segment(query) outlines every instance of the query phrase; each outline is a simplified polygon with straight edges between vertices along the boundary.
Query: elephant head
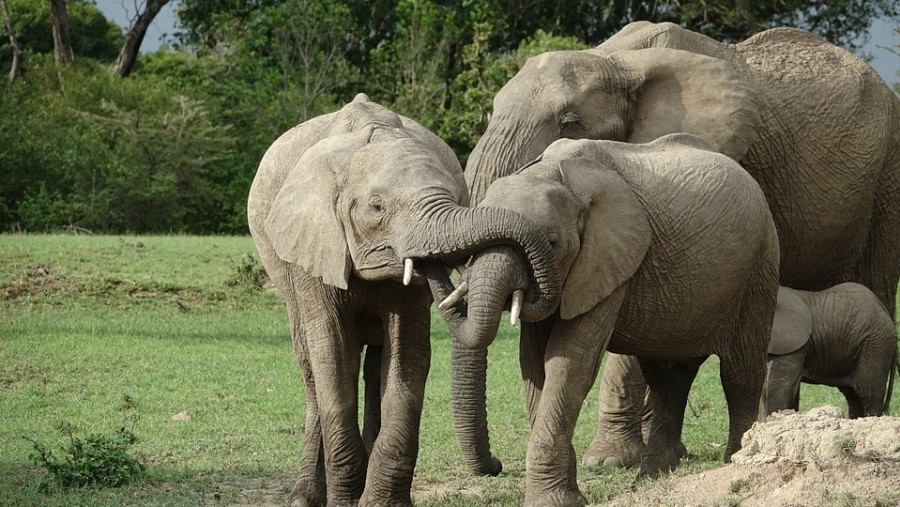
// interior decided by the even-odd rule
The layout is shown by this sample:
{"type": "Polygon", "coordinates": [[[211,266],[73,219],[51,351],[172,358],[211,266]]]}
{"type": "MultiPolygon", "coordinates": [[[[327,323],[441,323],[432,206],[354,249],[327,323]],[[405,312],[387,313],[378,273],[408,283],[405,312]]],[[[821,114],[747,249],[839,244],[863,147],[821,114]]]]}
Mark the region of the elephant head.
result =
{"type": "MultiPolygon", "coordinates": [[[[562,139],[555,143],[533,164],[492,184],[479,207],[506,209],[533,219],[550,240],[563,284],[558,317],[569,320],[584,314],[596,306],[636,272],[649,248],[652,235],[647,213],[630,187],[616,171],[616,164],[612,157],[594,144],[562,139]]],[[[496,330],[507,299],[522,288],[522,276],[528,265],[514,249],[496,248],[477,253],[465,270],[469,321],[474,307],[487,309],[478,318],[492,322],[491,329],[496,330]]],[[[445,286],[433,290],[436,297],[445,296],[440,306],[442,315],[457,337],[468,347],[487,347],[495,336],[474,336],[469,329],[472,325],[464,317],[445,286]]]]}
{"type": "Polygon", "coordinates": [[[467,195],[458,161],[448,147],[426,129],[360,96],[339,111],[317,120],[315,125],[303,124],[283,136],[270,149],[262,161],[249,202],[251,228],[262,226],[277,257],[336,287],[347,289],[350,273],[365,281],[392,279],[405,283],[422,283],[421,271],[415,271],[413,259],[440,259],[455,263],[482,249],[501,244],[513,246],[528,258],[534,297],[522,310],[536,317],[549,315],[558,304],[559,280],[546,237],[521,217],[504,209],[467,209],[467,195]],[[268,209],[258,203],[272,202],[268,209]]]}
{"type": "Polygon", "coordinates": [[[599,49],[549,52],[530,58],[523,67],[495,96],[490,123],[470,156],[465,173],[472,203],[478,204],[493,180],[510,174],[539,155],[554,141],[561,138],[613,140],[637,143],[648,142],[669,133],[692,133],[709,142],[715,150],[740,161],[756,137],[760,117],[754,93],[742,80],[732,64],[721,59],[670,48],[647,48],[610,52],[599,49]]]}

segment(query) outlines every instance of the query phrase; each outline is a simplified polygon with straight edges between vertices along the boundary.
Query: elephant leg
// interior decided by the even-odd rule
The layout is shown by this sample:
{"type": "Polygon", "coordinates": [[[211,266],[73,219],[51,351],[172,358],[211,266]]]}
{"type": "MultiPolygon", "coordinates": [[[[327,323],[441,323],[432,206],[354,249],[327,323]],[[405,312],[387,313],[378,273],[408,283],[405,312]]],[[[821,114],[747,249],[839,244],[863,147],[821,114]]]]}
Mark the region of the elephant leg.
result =
{"type": "Polygon", "coordinates": [[[316,394],[315,384],[308,361],[301,359],[301,368],[304,374],[306,394],[306,410],[304,442],[298,479],[291,491],[288,498],[288,505],[307,507],[324,507],[326,502],[326,481],[324,461],[324,450],[316,394]]]}
{"type": "Polygon", "coordinates": [[[602,465],[631,467],[639,464],[645,447],[644,426],[652,417],[652,399],[636,357],[609,353],[605,364],[599,391],[599,422],[594,438],[583,458],[583,463],[588,466],[602,465]]]}
{"type": "Polygon", "coordinates": [[[454,339],[452,347],[452,366],[451,371],[452,393],[452,415],[455,435],[465,462],[470,472],[474,474],[496,476],[502,471],[502,462],[491,454],[486,406],[486,373],[488,361],[488,349],[468,349],[454,339]]]}
{"type": "Polygon", "coordinates": [[[318,301],[314,309],[303,314],[303,325],[312,377],[315,381],[316,397],[324,451],[324,461],[327,486],[327,505],[332,506],[356,506],[365,486],[367,456],[360,432],[358,420],[358,386],[360,366],[361,345],[345,322],[352,322],[351,318],[336,311],[326,301],[332,300],[319,283],[308,281],[297,288],[299,293],[305,293],[309,298],[318,301]]]}
{"type": "Polygon", "coordinates": [[[668,363],[645,358],[639,358],[641,369],[652,394],[654,411],[646,451],[642,457],[638,478],[657,477],[662,473],[675,470],[684,452],[680,447],[685,408],[687,403],[689,391],[701,364],[705,361],[706,357],[682,362],[668,363]]]}
{"type": "Polygon", "coordinates": [[[520,335],[520,366],[524,383],[525,397],[529,415],[529,425],[533,427],[540,402],[546,376],[544,366],[544,360],[547,343],[552,327],[552,321],[549,320],[537,323],[522,323],[520,335]]]}
{"type": "MultiPolygon", "coordinates": [[[[541,342],[547,347],[543,355],[543,385],[536,405],[528,403],[532,414],[532,427],[526,455],[526,490],[524,506],[528,507],[543,506],[559,507],[581,506],[587,503],[577,484],[577,461],[572,442],[576,422],[585,399],[596,378],[602,357],[612,332],[626,290],[621,286],[594,309],[572,320],[555,319],[549,338],[541,342]]],[[[538,359],[532,354],[532,361],[538,359]]]]}
{"type": "Polygon", "coordinates": [[[773,357],[768,361],[767,370],[767,375],[765,383],[766,392],[764,409],[762,415],[768,415],[781,410],[794,409],[799,410],[799,392],[806,352],[806,345],[797,351],[787,354],[773,357]]]}
{"type": "Polygon", "coordinates": [[[838,388],[845,398],[848,405],[848,418],[853,419],[863,417],[865,414],[862,401],[853,388],[840,386],[838,388]]]}
{"type": "Polygon", "coordinates": [[[900,154],[892,153],[893,165],[885,168],[885,175],[881,178],[890,180],[879,185],[876,193],[866,245],[856,269],[856,281],[870,288],[883,303],[892,319],[896,320],[896,295],[900,273],[900,248],[897,248],[897,239],[900,235],[900,215],[896,208],[896,192],[900,185],[900,154]]]}
{"type": "Polygon", "coordinates": [[[720,356],[720,374],[729,414],[729,437],[724,456],[724,461],[729,462],[733,453],[740,449],[742,436],[760,416],[759,412],[760,398],[765,396],[763,390],[765,382],[766,366],[766,359],[765,342],[761,342],[757,351],[748,350],[741,354],[731,354],[720,356]]]}
{"type": "Polygon", "coordinates": [[[363,375],[365,390],[364,400],[363,441],[367,454],[371,454],[372,448],[380,430],[381,420],[381,380],[382,346],[367,345],[363,367],[363,375]]]}
{"type": "Polygon", "coordinates": [[[381,428],[375,441],[369,459],[365,491],[359,502],[359,507],[373,507],[412,506],[411,493],[412,481],[418,453],[420,421],[425,393],[425,384],[430,366],[430,296],[427,286],[402,288],[403,293],[397,307],[388,312],[386,339],[382,362],[382,381],[381,428]]]}
{"type": "Polygon", "coordinates": [[[326,480],[321,426],[319,416],[315,382],[309,360],[304,334],[301,327],[299,312],[296,303],[288,303],[288,313],[293,345],[298,364],[303,375],[306,395],[306,409],[304,441],[298,478],[288,497],[288,505],[307,507],[324,507],[326,502],[326,480]]]}

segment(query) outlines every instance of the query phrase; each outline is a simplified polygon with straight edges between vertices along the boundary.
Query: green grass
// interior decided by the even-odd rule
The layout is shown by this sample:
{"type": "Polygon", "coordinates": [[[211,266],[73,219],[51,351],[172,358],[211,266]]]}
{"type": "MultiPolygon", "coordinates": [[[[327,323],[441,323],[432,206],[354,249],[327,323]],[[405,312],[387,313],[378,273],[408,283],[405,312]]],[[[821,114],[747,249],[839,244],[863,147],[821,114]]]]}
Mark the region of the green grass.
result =
{"type": "MultiPolygon", "coordinates": [[[[228,283],[246,264],[246,254],[256,252],[248,237],[115,237],[0,235],[0,505],[177,505],[282,504],[293,482],[302,443],[305,407],[302,380],[293,357],[283,305],[273,290],[228,283]],[[77,435],[112,432],[137,417],[135,451],[148,466],[145,481],[118,488],[67,491],[43,486],[51,477],[29,459],[32,439],[58,449],[66,444],[65,425],[71,425],[77,435]],[[173,420],[174,414],[189,412],[187,421],[173,420]]],[[[437,320],[433,327],[433,355],[426,395],[415,487],[431,492],[417,500],[417,506],[521,505],[528,431],[519,371],[516,330],[504,326],[490,353],[488,410],[493,449],[504,460],[504,472],[500,478],[473,478],[466,473],[450,425],[450,346],[445,326],[437,320]]],[[[726,438],[727,418],[714,358],[704,365],[693,389],[686,417],[684,439],[691,455],[684,463],[685,471],[719,466],[726,438]]],[[[629,490],[635,471],[600,472],[579,468],[579,481],[590,502],[600,502],[629,490]]],[[[597,419],[596,386],[585,402],[573,444],[579,454],[589,445],[597,419]]],[[[844,404],[837,390],[804,385],[803,408],[822,403],[844,404]]]]}

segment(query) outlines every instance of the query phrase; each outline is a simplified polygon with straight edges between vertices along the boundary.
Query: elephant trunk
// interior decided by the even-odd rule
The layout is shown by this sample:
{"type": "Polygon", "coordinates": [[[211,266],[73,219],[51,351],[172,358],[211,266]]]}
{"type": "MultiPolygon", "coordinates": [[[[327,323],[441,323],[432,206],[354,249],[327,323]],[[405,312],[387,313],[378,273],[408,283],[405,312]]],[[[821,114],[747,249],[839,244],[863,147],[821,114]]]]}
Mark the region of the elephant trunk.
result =
{"type": "MultiPolygon", "coordinates": [[[[545,232],[525,217],[509,210],[498,208],[468,208],[456,206],[442,206],[426,216],[415,226],[411,245],[415,245],[407,257],[437,258],[454,263],[462,262],[469,256],[495,246],[509,246],[512,252],[521,252],[531,268],[529,288],[533,300],[523,302],[521,313],[522,320],[531,321],[543,320],[553,313],[558,305],[561,295],[561,280],[557,263],[545,232]]],[[[449,281],[443,268],[431,266],[429,278],[441,277],[441,283],[432,283],[432,290],[439,289],[441,293],[435,293],[436,300],[442,301],[449,292],[449,281]]],[[[484,337],[492,331],[487,328],[491,323],[476,316],[475,324],[486,327],[473,333],[484,337]]],[[[445,314],[445,319],[453,315],[445,314]]]]}
{"type": "Polygon", "coordinates": [[[470,155],[464,172],[470,196],[470,205],[475,206],[483,200],[488,188],[496,179],[510,175],[527,163],[537,158],[554,139],[550,138],[543,139],[534,127],[516,119],[494,118],[490,123],[470,155]]]}
{"type": "Polygon", "coordinates": [[[502,462],[491,454],[486,409],[486,389],[487,349],[469,349],[454,339],[452,350],[452,412],[454,432],[467,467],[472,474],[496,476],[502,472],[502,462]]]}

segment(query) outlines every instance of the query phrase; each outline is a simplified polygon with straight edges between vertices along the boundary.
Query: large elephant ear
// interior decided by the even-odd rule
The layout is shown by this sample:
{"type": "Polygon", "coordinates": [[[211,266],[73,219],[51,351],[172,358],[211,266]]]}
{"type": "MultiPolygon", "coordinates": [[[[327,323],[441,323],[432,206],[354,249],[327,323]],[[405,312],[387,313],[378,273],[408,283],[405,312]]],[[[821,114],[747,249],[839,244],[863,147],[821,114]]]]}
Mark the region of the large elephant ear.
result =
{"type": "Polygon", "coordinates": [[[324,283],[346,290],[351,266],[351,261],[343,227],[337,215],[336,204],[338,190],[335,173],[364,142],[358,134],[348,133],[326,138],[314,145],[300,156],[289,172],[273,203],[265,222],[265,230],[279,258],[289,263],[298,265],[311,275],[321,277],[324,283]]]}
{"type": "Polygon", "coordinates": [[[693,134],[711,143],[715,150],[739,161],[745,156],[751,144],[757,140],[761,119],[755,94],[732,64],[723,60],[676,49],[662,48],[637,49],[615,52],[610,57],[621,64],[627,72],[644,76],[643,84],[637,89],[631,125],[632,129],[627,141],[631,143],[646,143],[667,134],[680,132],[693,134]]]}
{"type": "Polygon", "coordinates": [[[628,184],[611,168],[615,166],[611,156],[594,149],[589,158],[582,157],[560,160],[560,169],[564,182],[577,197],[587,205],[579,251],[565,279],[559,313],[563,319],[571,319],[590,310],[633,276],[643,261],[651,243],[652,231],[644,208],[628,184]]]}
{"type": "Polygon", "coordinates": [[[812,315],[808,305],[794,290],[784,287],[779,287],[771,337],[767,353],[774,355],[785,355],[800,349],[810,340],[812,331],[812,315]]]}

